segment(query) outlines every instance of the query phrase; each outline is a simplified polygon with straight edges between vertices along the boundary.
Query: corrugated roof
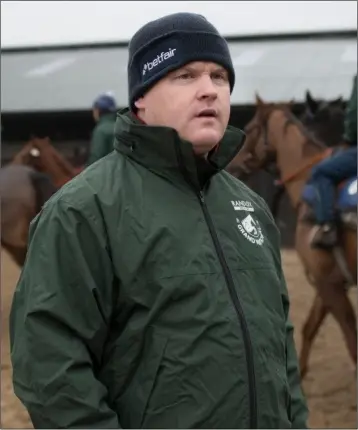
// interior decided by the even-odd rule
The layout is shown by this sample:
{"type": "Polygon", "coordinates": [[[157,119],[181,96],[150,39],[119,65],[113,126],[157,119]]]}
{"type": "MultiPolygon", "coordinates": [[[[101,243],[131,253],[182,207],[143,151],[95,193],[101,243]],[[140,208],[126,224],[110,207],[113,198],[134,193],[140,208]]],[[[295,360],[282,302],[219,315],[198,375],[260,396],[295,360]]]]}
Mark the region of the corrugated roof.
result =
{"type": "MultiPolygon", "coordinates": [[[[127,86],[126,67],[128,55],[127,47],[94,48],[27,52],[1,52],[1,112],[81,110],[89,109],[95,96],[102,91],[112,91],[117,98],[119,106],[124,107],[127,103],[127,86]]],[[[293,98],[298,102],[303,101],[306,89],[310,90],[315,97],[334,98],[339,96],[348,97],[352,86],[352,79],[357,70],[357,38],[309,40],[231,41],[229,45],[236,71],[236,85],[232,95],[232,105],[252,104],[256,90],[267,101],[285,101],[293,98]]]]}

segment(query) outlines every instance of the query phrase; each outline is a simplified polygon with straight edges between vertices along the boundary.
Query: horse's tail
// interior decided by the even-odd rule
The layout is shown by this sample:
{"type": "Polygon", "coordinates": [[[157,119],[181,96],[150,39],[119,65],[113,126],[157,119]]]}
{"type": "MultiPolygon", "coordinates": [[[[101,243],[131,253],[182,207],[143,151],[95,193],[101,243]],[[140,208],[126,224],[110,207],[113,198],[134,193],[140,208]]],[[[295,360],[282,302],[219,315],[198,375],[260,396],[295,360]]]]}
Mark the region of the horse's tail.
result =
{"type": "Polygon", "coordinates": [[[51,180],[48,175],[37,171],[33,171],[30,175],[31,181],[35,191],[36,205],[36,214],[39,213],[42,207],[45,203],[57,190],[57,189],[51,180]]]}

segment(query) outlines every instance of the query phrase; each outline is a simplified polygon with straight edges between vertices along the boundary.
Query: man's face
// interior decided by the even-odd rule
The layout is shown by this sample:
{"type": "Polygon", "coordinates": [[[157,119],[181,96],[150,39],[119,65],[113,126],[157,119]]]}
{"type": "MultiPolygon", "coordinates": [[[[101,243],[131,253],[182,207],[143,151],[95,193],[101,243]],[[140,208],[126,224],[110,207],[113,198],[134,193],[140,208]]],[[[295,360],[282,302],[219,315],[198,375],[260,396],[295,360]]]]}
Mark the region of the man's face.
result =
{"type": "Polygon", "coordinates": [[[219,143],[223,136],[229,120],[230,112],[230,86],[227,72],[223,67],[211,62],[193,62],[169,74],[163,78],[142,97],[135,104],[138,109],[138,115],[146,124],[171,127],[176,129],[180,137],[192,143],[195,153],[199,155],[206,154],[219,143]]]}
{"type": "Polygon", "coordinates": [[[93,108],[92,112],[95,123],[96,121],[97,123],[100,117],[100,113],[98,108],[93,108]]]}

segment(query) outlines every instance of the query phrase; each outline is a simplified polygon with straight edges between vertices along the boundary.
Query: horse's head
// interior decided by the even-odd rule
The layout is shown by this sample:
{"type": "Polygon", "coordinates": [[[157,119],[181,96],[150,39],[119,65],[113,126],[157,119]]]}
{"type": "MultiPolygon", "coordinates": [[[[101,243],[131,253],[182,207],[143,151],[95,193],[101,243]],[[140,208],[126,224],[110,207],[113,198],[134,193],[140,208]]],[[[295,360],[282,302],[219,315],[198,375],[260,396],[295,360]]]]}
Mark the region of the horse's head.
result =
{"type": "Polygon", "coordinates": [[[48,174],[56,185],[61,185],[71,179],[75,174],[72,167],[56,150],[48,137],[43,138],[32,138],[13,159],[13,164],[22,164],[30,166],[41,172],[48,174]]]}
{"type": "Polygon", "coordinates": [[[43,155],[43,146],[42,141],[49,143],[48,138],[42,139],[32,138],[27,142],[18,154],[14,158],[12,164],[20,164],[30,166],[34,168],[39,171],[44,171],[45,163],[43,155]]]}
{"type": "Polygon", "coordinates": [[[342,137],[344,124],[345,104],[341,97],[328,101],[320,99],[314,99],[309,91],[307,89],[304,110],[299,119],[314,135],[317,139],[322,141],[328,146],[334,146],[340,144],[342,137]]]}
{"type": "Polygon", "coordinates": [[[272,112],[277,109],[291,111],[292,102],[286,104],[280,103],[266,103],[256,94],[256,111],[254,116],[244,129],[246,138],[243,146],[231,163],[228,170],[235,173],[241,180],[254,171],[264,168],[276,173],[274,163],[276,156],[276,148],[270,143],[269,128],[269,122],[272,112]]]}
{"type": "Polygon", "coordinates": [[[23,164],[28,165],[34,168],[39,171],[45,171],[53,163],[54,155],[56,151],[51,143],[50,139],[48,137],[42,138],[33,137],[27,142],[21,150],[14,158],[14,162],[17,164],[23,164]]]}

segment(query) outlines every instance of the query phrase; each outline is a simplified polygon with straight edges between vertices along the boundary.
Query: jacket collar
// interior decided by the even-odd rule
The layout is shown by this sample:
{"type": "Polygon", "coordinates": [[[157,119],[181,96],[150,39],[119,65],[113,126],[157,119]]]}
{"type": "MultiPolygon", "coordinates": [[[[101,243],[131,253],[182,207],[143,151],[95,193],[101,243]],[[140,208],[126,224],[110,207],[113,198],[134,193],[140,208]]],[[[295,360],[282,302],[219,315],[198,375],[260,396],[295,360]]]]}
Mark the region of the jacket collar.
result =
{"type": "MultiPolygon", "coordinates": [[[[139,121],[137,117],[126,108],[118,111],[115,129],[115,149],[157,174],[164,176],[171,180],[177,180],[179,176],[190,182],[197,190],[202,189],[202,182],[197,171],[203,163],[194,153],[191,143],[180,138],[177,132],[173,128],[158,126],[148,126],[139,121]]],[[[228,126],[224,136],[218,146],[208,156],[205,171],[206,178],[209,179],[228,165],[243,145],[245,135],[241,130],[228,126]]]]}

